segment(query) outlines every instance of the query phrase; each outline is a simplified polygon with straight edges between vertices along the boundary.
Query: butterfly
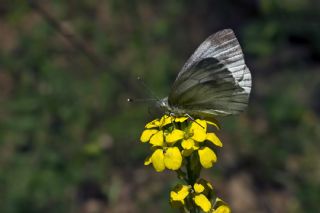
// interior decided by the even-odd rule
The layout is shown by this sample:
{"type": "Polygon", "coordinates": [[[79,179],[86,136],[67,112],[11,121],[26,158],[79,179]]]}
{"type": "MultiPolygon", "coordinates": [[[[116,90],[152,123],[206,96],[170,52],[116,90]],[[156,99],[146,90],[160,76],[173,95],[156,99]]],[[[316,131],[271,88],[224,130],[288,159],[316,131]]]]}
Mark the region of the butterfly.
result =
{"type": "Polygon", "coordinates": [[[184,65],[178,74],[174,82],[168,97],[166,97],[158,101],[158,105],[167,113],[174,116],[188,116],[192,118],[199,118],[209,120],[213,120],[218,116],[234,115],[240,113],[247,107],[251,88],[251,75],[249,70],[245,63],[243,54],[239,43],[234,33],[231,29],[224,29],[208,37],[194,52],[184,65]]]}

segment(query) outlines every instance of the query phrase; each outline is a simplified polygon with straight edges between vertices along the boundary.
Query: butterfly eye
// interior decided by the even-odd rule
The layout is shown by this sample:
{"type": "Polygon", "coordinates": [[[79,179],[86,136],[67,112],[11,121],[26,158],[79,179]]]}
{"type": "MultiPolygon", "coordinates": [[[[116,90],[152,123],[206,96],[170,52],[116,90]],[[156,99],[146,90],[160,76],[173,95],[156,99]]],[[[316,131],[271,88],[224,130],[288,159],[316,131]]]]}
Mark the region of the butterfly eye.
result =
{"type": "Polygon", "coordinates": [[[166,107],[167,105],[167,104],[164,100],[160,100],[159,102],[159,106],[162,107],[166,107]]]}

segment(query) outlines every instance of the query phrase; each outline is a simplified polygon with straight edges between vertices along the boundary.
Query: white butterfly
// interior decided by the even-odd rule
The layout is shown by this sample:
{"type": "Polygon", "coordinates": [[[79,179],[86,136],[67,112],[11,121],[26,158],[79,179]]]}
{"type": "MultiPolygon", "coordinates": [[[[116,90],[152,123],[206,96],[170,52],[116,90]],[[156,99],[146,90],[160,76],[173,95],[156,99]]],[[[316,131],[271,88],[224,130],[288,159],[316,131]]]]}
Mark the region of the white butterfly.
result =
{"type": "Polygon", "coordinates": [[[163,99],[158,102],[161,108],[164,108],[167,113],[177,116],[182,116],[187,115],[195,118],[212,119],[217,116],[222,116],[241,113],[247,106],[251,87],[251,75],[249,70],[245,63],[242,51],[239,43],[234,33],[231,29],[225,29],[214,34],[207,38],[198,48],[188,60],[182,68],[177,77],[173,85],[169,96],[163,99]]]}

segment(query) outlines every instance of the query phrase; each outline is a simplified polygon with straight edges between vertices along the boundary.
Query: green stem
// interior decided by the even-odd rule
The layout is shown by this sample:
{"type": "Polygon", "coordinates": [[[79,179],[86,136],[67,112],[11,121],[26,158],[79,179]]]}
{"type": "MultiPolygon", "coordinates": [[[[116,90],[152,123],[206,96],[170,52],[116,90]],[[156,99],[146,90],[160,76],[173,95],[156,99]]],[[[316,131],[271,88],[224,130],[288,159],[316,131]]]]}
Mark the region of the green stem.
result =
{"type": "MultiPolygon", "coordinates": [[[[196,180],[195,181],[195,177],[198,176],[193,173],[196,172],[192,170],[191,161],[191,157],[188,157],[186,158],[187,162],[186,166],[187,172],[187,183],[192,186],[194,185],[196,180]]],[[[188,206],[189,210],[190,213],[198,213],[198,208],[197,208],[192,200],[191,196],[189,201],[190,201],[188,206]]]]}

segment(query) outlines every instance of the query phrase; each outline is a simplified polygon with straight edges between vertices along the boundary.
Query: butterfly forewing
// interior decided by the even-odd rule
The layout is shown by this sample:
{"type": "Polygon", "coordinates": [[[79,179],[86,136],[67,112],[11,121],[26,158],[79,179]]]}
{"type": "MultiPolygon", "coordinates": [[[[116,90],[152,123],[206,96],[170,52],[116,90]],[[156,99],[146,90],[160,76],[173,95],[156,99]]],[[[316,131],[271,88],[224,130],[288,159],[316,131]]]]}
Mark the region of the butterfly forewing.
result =
{"type": "Polygon", "coordinates": [[[190,115],[202,116],[207,117],[219,115],[237,114],[246,108],[251,88],[251,75],[249,70],[245,64],[241,48],[232,30],[227,29],[219,32],[211,36],[203,42],[185,64],[179,73],[174,83],[168,99],[169,105],[174,108],[178,108],[183,110],[190,115]]]}

